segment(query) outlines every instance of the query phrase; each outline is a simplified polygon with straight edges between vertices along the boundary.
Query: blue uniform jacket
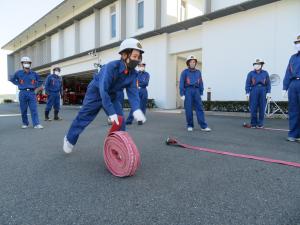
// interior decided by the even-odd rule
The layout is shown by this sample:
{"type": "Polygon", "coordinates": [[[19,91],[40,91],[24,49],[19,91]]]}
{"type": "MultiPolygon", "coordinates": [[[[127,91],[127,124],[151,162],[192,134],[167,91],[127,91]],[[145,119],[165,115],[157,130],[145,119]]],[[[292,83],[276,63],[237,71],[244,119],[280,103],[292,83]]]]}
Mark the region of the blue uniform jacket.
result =
{"type": "Polygon", "coordinates": [[[186,88],[191,87],[195,87],[199,89],[200,96],[201,95],[203,95],[204,86],[203,85],[202,76],[200,70],[197,69],[193,70],[192,70],[188,68],[182,71],[184,72],[181,73],[180,82],[180,96],[186,95],[185,94],[185,92],[186,88]]]}
{"type": "Polygon", "coordinates": [[[93,82],[99,89],[103,107],[107,111],[108,115],[112,115],[116,113],[113,106],[112,101],[116,100],[118,92],[122,92],[125,87],[127,93],[128,99],[133,111],[139,109],[140,103],[137,85],[137,71],[133,70],[127,71],[125,65],[125,63],[121,60],[116,60],[104,65],[100,71],[100,72],[95,75],[93,82]]]}
{"type": "Polygon", "coordinates": [[[250,71],[247,76],[245,88],[246,93],[249,94],[253,87],[254,87],[257,85],[262,85],[266,87],[266,92],[269,93],[270,93],[271,89],[271,86],[268,72],[264,70],[261,70],[260,73],[258,73],[254,70],[252,71],[250,71]]]}
{"type": "Polygon", "coordinates": [[[10,81],[15,85],[17,85],[19,90],[30,89],[35,89],[40,86],[40,79],[39,75],[35,72],[31,70],[27,73],[26,74],[24,70],[19,70],[11,77],[10,81]]]}
{"type": "Polygon", "coordinates": [[[45,87],[46,93],[58,93],[58,92],[62,93],[62,83],[61,79],[58,75],[54,74],[49,74],[46,79],[45,83],[45,87]]]}
{"type": "Polygon", "coordinates": [[[283,90],[288,90],[289,86],[291,81],[296,78],[300,78],[300,52],[299,52],[296,54],[292,55],[290,59],[287,67],[285,76],[283,82],[283,90]]]}
{"type": "Polygon", "coordinates": [[[145,72],[140,72],[142,71],[138,72],[138,87],[142,88],[146,88],[148,86],[150,77],[149,73],[144,71],[145,72]]]}

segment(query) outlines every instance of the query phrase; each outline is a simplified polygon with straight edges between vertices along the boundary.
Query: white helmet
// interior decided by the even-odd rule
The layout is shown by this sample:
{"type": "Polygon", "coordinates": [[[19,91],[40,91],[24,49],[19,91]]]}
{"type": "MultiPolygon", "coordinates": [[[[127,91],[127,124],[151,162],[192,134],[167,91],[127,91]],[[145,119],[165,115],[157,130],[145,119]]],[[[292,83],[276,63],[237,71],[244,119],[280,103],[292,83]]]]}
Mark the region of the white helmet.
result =
{"type": "Polygon", "coordinates": [[[195,60],[197,63],[197,58],[195,56],[191,55],[189,56],[188,56],[186,60],[186,64],[188,65],[190,60],[195,60]]]}
{"type": "Polygon", "coordinates": [[[31,59],[29,57],[25,56],[21,58],[21,63],[28,62],[32,63],[31,59]]]}
{"type": "Polygon", "coordinates": [[[137,39],[131,38],[127,39],[125,39],[121,44],[119,48],[119,54],[121,54],[124,50],[128,49],[132,49],[139,50],[141,53],[142,54],[145,52],[143,51],[141,43],[137,39]]]}
{"type": "Polygon", "coordinates": [[[295,44],[300,43],[300,35],[299,33],[295,41],[294,42],[295,44]]]}
{"type": "Polygon", "coordinates": [[[260,59],[256,59],[254,63],[253,64],[253,65],[260,64],[262,65],[265,64],[264,60],[260,59]]]}

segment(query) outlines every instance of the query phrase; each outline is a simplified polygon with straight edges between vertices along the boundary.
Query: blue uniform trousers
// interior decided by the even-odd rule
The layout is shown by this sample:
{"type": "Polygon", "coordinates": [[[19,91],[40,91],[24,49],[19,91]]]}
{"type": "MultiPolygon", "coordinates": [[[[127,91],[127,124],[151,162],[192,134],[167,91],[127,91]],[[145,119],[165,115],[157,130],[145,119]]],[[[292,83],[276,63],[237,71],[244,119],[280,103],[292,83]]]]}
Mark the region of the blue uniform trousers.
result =
{"type": "Polygon", "coordinates": [[[289,123],[289,131],[290,129],[288,136],[291,137],[296,138],[300,138],[300,80],[292,80],[289,86],[288,93],[288,98],[289,102],[288,103],[289,123]]]}
{"type": "Polygon", "coordinates": [[[267,100],[266,99],[266,87],[262,85],[258,85],[253,87],[250,93],[250,102],[251,122],[251,126],[263,126],[264,124],[264,120],[266,104],[267,100]],[[257,116],[257,112],[259,112],[259,116],[257,116]]]}
{"type": "Polygon", "coordinates": [[[60,93],[58,92],[52,92],[48,94],[47,104],[46,107],[45,111],[49,112],[52,108],[53,106],[54,110],[59,111],[60,109],[60,93]]]}
{"type": "MultiPolygon", "coordinates": [[[[98,87],[97,87],[91,82],[88,87],[83,103],[83,104],[78,114],[74,120],[73,121],[69,130],[67,134],[67,139],[72,145],[76,144],[79,137],[79,136],[82,132],[95,118],[102,107],[102,102],[99,91],[98,87]]],[[[123,116],[123,110],[121,105],[117,98],[112,102],[117,115],[123,116]]],[[[125,121],[123,121],[121,129],[122,130],[124,131],[126,129],[125,125],[125,121]]]]}
{"type": "Polygon", "coordinates": [[[203,106],[199,91],[199,88],[195,87],[187,87],[185,91],[185,99],[184,103],[186,118],[187,123],[187,127],[194,127],[193,120],[193,108],[195,108],[197,119],[198,122],[201,128],[204,129],[208,127],[207,123],[205,122],[205,118],[203,108],[203,106]]]}
{"type": "Polygon", "coordinates": [[[27,115],[27,111],[28,107],[29,107],[31,114],[32,122],[33,126],[35,126],[39,124],[39,120],[38,116],[37,105],[36,95],[34,91],[32,90],[33,91],[20,90],[19,95],[20,111],[21,109],[22,121],[23,125],[29,125],[29,123],[27,115]]]}

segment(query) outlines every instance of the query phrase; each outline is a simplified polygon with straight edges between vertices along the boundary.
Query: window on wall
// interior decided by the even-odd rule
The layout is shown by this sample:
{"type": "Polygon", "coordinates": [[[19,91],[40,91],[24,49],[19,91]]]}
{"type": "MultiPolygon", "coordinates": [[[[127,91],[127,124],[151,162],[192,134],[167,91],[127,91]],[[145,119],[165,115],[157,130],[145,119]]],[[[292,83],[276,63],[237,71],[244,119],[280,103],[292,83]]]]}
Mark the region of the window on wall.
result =
{"type": "Polygon", "coordinates": [[[179,21],[183,21],[187,19],[187,4],[185,0],[181,0],[180,8],[179,17],[179,21]]]}
{"type": "Polygon", "coordinates": [[[144,0],[137,0],[137,28],[139,29],[144,27],[144,0]]]}
{"type": "Polygon", "coordinates": [[[116,36],[116,7],[114,6],[113,5],[110,9],[110,15],[111,31],[111,38],[115,38],[116,36]]]}

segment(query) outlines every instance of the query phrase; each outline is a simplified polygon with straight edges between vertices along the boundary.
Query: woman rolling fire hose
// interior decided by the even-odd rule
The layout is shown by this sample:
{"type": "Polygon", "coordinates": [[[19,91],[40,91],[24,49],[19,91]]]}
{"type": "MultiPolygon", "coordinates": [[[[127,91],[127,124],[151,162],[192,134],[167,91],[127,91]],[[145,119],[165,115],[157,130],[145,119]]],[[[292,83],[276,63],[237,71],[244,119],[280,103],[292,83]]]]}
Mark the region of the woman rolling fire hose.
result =
{"type": "Polygon", "coordinates": [[[112,126],[106,138],[105,138],[103,150],[104,159],[107,169],[115,176],[120,177],[133,176],[140,165],[140,155],[138,150],[134,142],[128,133],[124,131],[119,131],[123,120],[122,116],[118,116],[119,126],[114,122],[112,126]]]}
{"type": "Polygon", "coordinates": [[[166,144],[169,145],[176,146],[189,149],[206,152],[217,154],[226,155],[239,158],[243,158],[255,160],[262,161],[270,163],[274,163],[283,165],[296,167],[300,168],[300,163],[284,161],[283,160],[269,159],[271,158],[260,157],[252,155],[239,154],[235,153],[222,151],[211,149],[194,146],[186,144],[180,142],[174,138],[168,137],[166,141],[166,144]]]}

